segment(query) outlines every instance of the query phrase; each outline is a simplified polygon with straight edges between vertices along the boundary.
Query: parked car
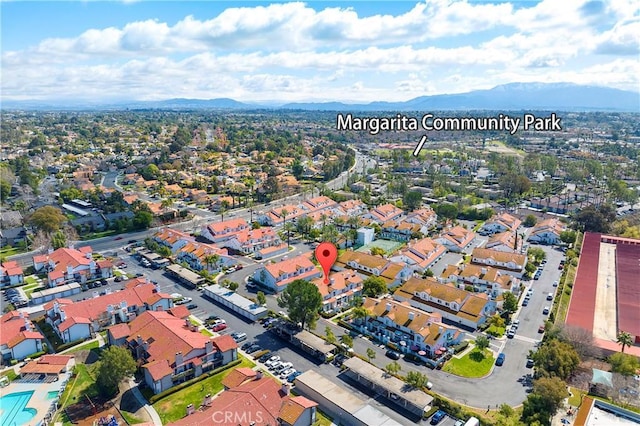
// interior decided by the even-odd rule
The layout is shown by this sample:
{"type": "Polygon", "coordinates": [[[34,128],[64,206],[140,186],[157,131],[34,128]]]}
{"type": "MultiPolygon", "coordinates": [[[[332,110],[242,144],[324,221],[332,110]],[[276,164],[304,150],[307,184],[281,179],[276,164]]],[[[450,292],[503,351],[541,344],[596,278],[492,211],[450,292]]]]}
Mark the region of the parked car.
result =
{"type": "Polygon", "coordinates": [[[247,339],[247,337],[246,333],[242,332],[235,332],[231,334],[231,337],[237,342],[241,342],[247,339]]]}
{"type": "Polygon", "coordinates": [[[275,355],[271,357],[265,362],[264,362],[267,367],[278,361],[280,361],[280,357],[281,356],[275,355]]]}
{"type": "Polygon", "coordinates": [[[432,425],[436,425],[440,423],[446,416],[446,413],[440,410],[438,410],[432,417],[430,421],[431,426],[432,425]]]}
{"type": "Polygon", "coordinates": [[[216,324],[216,325],[212,327],[212,330],[216,332],[221,331],[227,328],[227,324],[226,323],[222,323],[220,324],[216,324]]]}
{"type": "Polygon", "coordinates": [[[186,305],[187,309],[193,310],[191,309],[197,309],[198,307],[198,305],[193,303],[186,305]]]}
{"type": "Polygon", "coordinates": [[[401,354],[397,352],[392,350],[388,350],[385,355],[389,358],[390,358],[394,360],[398,360],[401,358],[401,354]]]}
{"type": "Polygon", "coordinates": [[[282,362],[280,361],[276,361],[272,363],[271,362],[268,366],[268,369],[274,371],[282,365],[282,362]]]}
{"type": "Polygon", "coordinates": [[[550,301],[553,300],[553,292],[552,294],[551,292],[547,294],[546,300],[550,301]]]}
{"type": "Polygon", "coordinates": [[[264,363],[268,361],[273,355],[271,352],[269,352],[261,356],[258,360],[260,362],[264,363]]]}
{"type": "Polygon", "coordinates": [[[279,375],[279,376],[281,379],[285,379],[290,375],[296,372],[296,370],[292,368],[290,368],[283,370],[279,375]]]}
{"type": "Polygon", "coordinates": [[[538,329],[538,333],[544,333],[545,331],[545,325],[543,324],[544,325],[540,325],[538,329]]]}
{"type": "Polygon", "coordinates": [[[526,362],[526,368],[532,368],[534,365],[534,360],[530,358],[528,358],[526,362]]]}
{"type": "Polygon", "coordinates": [[[545,315],[549,314],[550,308],[547,306],[546,305],[543,309],[543,314],[545,315]]]}
{"type": "Polygon", "coordinates": [[[499,353],[495,363],[496,366],[501,366],[504,364],[505,358],[505,354],[503,353],[499,353]]]}
{"type": "Polygon", "coordinates": [[[553,287],[557,287],[558,285],[558,281],[557,280],[553,282],[553,287]]]}
{"type": "Polygon", "coordinates": [[[287,382],[292,383],[293,383],[298,376],[302,374],[302,372],[298,371],[293,372],[295,373],[290,374],[287,378],[287,382]]]}
{"type": "Polygon", "coordinates": [[[249,342],[245,342],[247,343],[244,343],[241,347],[242,350],[246,350],[254,344],[255,343],[249,342]]]}
{"type": "Polygon", "coordinates": [[[250,354],[258,351],[262,350],[262,347],[256,344],[255,344],[251,346],[245,351],[250,354]]]}
{"type": "Polygon", "coordinates": [[[524,307],[528,306],[529,300],[530,299],[525,298],[522,304],[523,308],[524,307]]]}
{"type": "Polygon", "coordinates": [[[507,333],[507,338],[514,338],[516,333],[515,334],[515,329],[511,328],[513,329],[510,329],[507,333]]]}

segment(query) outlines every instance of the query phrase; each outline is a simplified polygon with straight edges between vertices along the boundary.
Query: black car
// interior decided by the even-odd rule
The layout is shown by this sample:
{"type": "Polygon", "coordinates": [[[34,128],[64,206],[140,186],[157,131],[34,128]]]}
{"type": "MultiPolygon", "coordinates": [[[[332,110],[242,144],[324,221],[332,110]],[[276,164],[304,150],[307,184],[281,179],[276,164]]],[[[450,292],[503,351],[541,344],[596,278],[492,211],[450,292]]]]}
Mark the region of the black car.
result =
{"type": "Polygon", "coordinates": [[[385,355],[389,358],[390,358],[394,360],[398,360],[401,358],[401,354],[397,352],[392,350],[388,350],[385,355]]]}
{"type": "Polygon", "coordinates": [[[272,352],[267,352],[267,353],[260,357],[259,360],[259,361],[263,363],[270,359],[273,354],[272,352]]]}
{"type": "Polygon", "coordinates": [[[191,303],[193,304],[188,304],[186,307],[191,310],[192,309],[197,309],[199,305],[191,303]]]}
{"type": "Polygon", "coordinates": [[[243,350],[246,350],[255,344],[251,342],[247,342],[241,346],[242,351],[243,350]]]}
{"type": "Polygon", "coordinates": [[[258,345],[255,344],[251,346],[245,351],[249,354],[262,350],[262,347],[258,345]]]}

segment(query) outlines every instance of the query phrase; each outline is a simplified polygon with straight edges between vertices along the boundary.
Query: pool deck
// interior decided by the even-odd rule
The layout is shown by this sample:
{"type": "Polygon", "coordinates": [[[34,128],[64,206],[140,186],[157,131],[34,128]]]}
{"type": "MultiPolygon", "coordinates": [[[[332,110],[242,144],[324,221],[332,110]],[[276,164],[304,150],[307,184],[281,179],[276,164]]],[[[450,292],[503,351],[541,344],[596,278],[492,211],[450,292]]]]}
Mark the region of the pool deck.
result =
{"type": "Polygon", "coordinates": [[[36,415],[32,419],[27,426],[34,426],[40,424],[50,410],[53,404],[56,399],[48,399],[49,392],[62,392],[62,386],[68,379],[70,373],[60,374],[58,381],[47,383],[30,383],[12,382],[6,387],[2,389],[2,395],[6,395],[14,393],[29,391],[34,391],[25,408],[31,408],[37,411],[36,415]]]}

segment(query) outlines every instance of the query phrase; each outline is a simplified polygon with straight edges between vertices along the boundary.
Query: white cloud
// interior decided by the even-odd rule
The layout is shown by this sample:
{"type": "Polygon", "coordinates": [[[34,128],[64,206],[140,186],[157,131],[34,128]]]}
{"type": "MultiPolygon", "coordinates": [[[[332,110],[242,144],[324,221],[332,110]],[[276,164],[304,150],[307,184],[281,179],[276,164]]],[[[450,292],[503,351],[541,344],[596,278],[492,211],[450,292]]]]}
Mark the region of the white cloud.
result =
{"type": "Polygon", "coordinates": [[[364,16],[358,12],[358,2],[352,7],[328,7],[318,10],[299,2],[274,4],[267,6],[232,7],[205,21],[188,15],[172,25],[155,19],[135,21],[122,26],[91,29],[70,38],[50,37],[22,51],[5,51],[2,55],[2,95],[3,99],[81,97],[123,97],[144,99],[176,97],[233,97],[242,100],[277,99],[288,100],[329,99],[350,101],[401,100],[426,94],[460,92],[519,81],[562,81],[607,85],[637,91],[640,22],[638,1],[614,0],[604,3],[593,0],[544,0],[538,3],[483,3],[471,1],[431,0],[416,4],[404,13],[364,16]]]}

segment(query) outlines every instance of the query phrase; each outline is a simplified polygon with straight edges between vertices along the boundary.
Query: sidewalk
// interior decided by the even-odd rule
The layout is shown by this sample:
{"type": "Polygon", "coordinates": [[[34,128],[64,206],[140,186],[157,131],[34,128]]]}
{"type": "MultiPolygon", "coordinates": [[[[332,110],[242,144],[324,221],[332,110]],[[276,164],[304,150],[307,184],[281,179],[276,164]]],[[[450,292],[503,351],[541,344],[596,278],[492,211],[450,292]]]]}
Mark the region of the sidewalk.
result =
{"type": "Polygon", "coordinates": [[[126,384],[142,407],[149,415],[152,420],[155,426],[162,426],[161,420],[158,414],[154,408],[150,405],[148,403],[144,397],[140,392],[138,388],[133,379],[129,379],[126,384]]]}

